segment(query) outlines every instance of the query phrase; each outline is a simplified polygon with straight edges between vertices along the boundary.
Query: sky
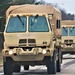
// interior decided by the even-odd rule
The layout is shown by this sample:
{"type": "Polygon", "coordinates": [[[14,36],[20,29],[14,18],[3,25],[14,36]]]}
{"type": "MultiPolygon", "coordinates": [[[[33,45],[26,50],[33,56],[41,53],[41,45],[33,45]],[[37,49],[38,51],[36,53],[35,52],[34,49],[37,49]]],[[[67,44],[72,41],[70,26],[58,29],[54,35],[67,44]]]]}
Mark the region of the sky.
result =
{"type": "Polygon", "coordinates": [[[51,3],[56,4],[57,2],[57,5],[64,9],[64,11],[65,9],[67,13],[75,14],[75,0],[41,0],[47,2],[47,3],[51,3]]]}

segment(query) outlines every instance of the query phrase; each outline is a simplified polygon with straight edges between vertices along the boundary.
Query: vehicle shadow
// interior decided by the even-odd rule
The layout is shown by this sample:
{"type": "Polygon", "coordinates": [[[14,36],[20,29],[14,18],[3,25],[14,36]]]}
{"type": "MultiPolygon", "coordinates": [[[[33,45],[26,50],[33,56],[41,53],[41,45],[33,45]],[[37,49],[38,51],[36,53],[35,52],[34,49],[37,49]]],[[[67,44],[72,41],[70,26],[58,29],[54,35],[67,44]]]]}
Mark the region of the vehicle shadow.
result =
{"type": "Polygon", "coordinates": [[[22,72],[19,73],[21,74],[13,74],[16,75],[47,75],[47,73],[46,69],[41,69],[39,66],[39,68],[27,71],[26,70],[22,72]]]}
{"type": "MultiPolygon", "coordinates": [[[[43,67],[38,67],[38,68],[30,70],[26,71],[28,70],[24,70],[19,73],[13,73],[13,75],[48,75],[47,72],[47,70],[45,69],[40,69],[43,67]]],[[[2,75],[4,75],[3,73],[2,75]]]]}

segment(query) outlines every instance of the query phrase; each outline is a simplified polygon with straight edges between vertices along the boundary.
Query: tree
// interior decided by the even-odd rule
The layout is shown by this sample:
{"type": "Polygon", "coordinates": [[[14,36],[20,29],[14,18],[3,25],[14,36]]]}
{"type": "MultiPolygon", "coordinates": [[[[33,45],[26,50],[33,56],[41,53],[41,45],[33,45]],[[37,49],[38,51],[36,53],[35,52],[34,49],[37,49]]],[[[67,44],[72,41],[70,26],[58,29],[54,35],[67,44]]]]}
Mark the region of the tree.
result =
{"type": "Polygon", "coordinates": [[[13,0],[13,3],[16,4],[34,4],[35,2],[35,0],[13,0]]]}
{"type": "Polygon", "coordinates": [[[61,11],[62,15],[62,20],[74,20],[74,14],[69,13],[65,13],[67,12],[63,9],[58,9],[61,11]]]}

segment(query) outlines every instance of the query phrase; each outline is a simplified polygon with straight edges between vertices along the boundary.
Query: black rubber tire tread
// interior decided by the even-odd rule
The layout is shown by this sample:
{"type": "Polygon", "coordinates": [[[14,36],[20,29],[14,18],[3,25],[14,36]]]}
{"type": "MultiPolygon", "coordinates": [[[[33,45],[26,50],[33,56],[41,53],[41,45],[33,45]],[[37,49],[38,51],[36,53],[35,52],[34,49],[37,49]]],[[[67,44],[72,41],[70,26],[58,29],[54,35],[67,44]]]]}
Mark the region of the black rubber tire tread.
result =
{"type": "Polygon", "coordinates": [[[24,70],[29,70],[29,65],[24,65],[24,70]]]}
{"type": "Polygon", "coordinates": [[[63,57],[62,50],[61,53],[61,65],[62,63],[63,57]]]}
{"type": "Polygon", "coordinates": [[[5,75],[12,75],[13,73],[13,62],[11,58],[6,58],[6,62],[3,61],[4,74],[5,75]]]}
{"type": "Polygon", "coordinates": [[[57,72],[60,72],[61,70],[61,59],[62,61],[61,55],[61,51],[62,50],[58,49],[58,59],[56,63],[57,63],[57,67],[55,68],[57,68],[57,72]]]}
{"type": "Polygon", "coordinates": [[[48,57],[47,58],[47,65],[46,63],[47,69],[47,73],[50,74],[56,74],[56,55],[54,50],[53,57],[52,58],[48,57]]]}
{"type": "Polygon", "coordinates": [[[20,72],[20,67],[22,66],[15,64],[17,65],[14,65],[13,71],[16,72],[20,72]]]}

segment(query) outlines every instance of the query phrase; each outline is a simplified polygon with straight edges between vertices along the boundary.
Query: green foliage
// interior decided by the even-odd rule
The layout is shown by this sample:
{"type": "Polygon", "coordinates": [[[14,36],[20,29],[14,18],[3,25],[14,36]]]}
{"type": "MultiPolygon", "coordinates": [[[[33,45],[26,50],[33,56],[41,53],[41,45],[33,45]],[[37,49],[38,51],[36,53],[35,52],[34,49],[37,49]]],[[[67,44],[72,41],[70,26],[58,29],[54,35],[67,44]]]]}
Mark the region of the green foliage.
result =
{"type": "Polygon", "coordinates": [[[6,11],[9,7],[9,6],[14,5],[16,5],[27,4],[31,4],[35,3],[35,0],[0,0],[0,16],[4,16],[6,11]]]}
{"type": "Polygon", "coordinates": [[[0,5],[3,4],[5,4],[11,1],[12,0],[0,0],[0,5]]]}
{"type": "Polygon", "coordinates": [[[58,9],[61,11],[62,15],[62,20],[74,20],[74,14],[69,13],[65,13],[67,12],[63,9],[62,8],[58,9]]]}
{"type": "Polygon", "coordinates": [[[14,3],[19,4],[32,4],[36,1],[34,0],[14,0],[14,3]]]}

